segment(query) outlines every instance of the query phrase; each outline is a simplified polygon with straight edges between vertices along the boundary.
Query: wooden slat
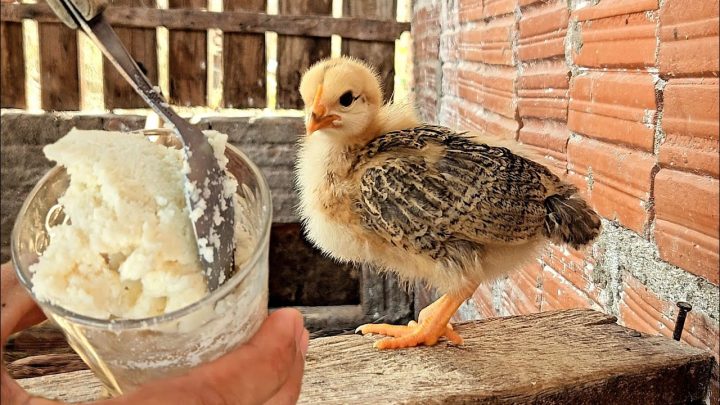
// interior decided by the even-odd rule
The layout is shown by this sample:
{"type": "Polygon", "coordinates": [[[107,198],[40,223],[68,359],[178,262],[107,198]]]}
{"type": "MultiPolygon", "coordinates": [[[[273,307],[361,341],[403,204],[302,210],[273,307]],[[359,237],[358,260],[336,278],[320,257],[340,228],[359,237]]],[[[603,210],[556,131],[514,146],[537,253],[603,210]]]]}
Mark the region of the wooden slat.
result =
{"type": "MultiPolygon", "coordinates": [[[[391,100],[394,89],[394,56],[395,48],[394,43],[361,41],[357,40],[343,38],[342,45],[342,53],[348,55],[356,57],[370,63],[377,68],[381,80],[385,101],[391,100]]],[[[343,0],[343,15],[352,17],[367,16],[371,16],[374,18],[394,21],[396,16],[396,0],[343,0]]]]}
{"type": "Polygon", "coordinates": [[[0,106],[3,108],[26,108],[25,83],[25,68],[23,56],[23,45],[22,24],[14,22],[2,22],[0,25],[0,81],[2,84],[2,89],[0,97],[0,106]]]}
{"type": "MultiPolygon", "coordinates": [[[[298,89],[301,77],[304,71],[315,62],[330,56],[331,48],[330,38],[305,38],[297,36],[291,36],[279,35],[277,54],[278,63],[277,76],[277,86],[278,92],[277,99],[279,108],[302,109],[302,101],[298,89]]],[[[279,6],[279,13],[289,15],[330,15],[332,11],[332,0],[280,0],[279,6]]]]}
{"type": "MultiPolygon", "coordinates": [[[[457,347],[441,341],[437,346],[385,351],[374,350],[371,343],[379,337],[365,337],[353,334],[312,339],[307,353],[300,404],[438,404],[442,403],[503,404],[679,404],[703,403],[707,394],[714,360],[711,353],[659,336],[650,336],[618,326],[614,317],[591,310],[576,309],[505,318],[490,319],[456,325],[456,329],[465,339],[464,345],[457,347]]],[[[18,380],[19,384],[34,395],[71,401],[100,399],[102,395],[99,381],[89,370],[18,380]]]]}
{"type": "MultiPolygon", "coordinates": [[[[115,31],[134,59],[146,69],[148,77],[153,84],[157,83],[158,69],[157,56],[156,33],[154,28],[141,29],[116,27],[115,31]]],[[[138,108],[147,106],[143,100],[121,76],[107,59],[103,57],[104,85],[104,93],[105,105],[107,109],[122,108],[138,108]]],[[[113,0],[113,5],[133,6],[141,8],[154,8],[156,4],[155,0],[113,0]]]]}
{"type": "Polygon", "coordinates": [[[320,338],[312,341],[307,355],[300,404],[571,404],[662,404],[691,403],[705,399],[713,361],[711,354],[660,336],[643,335],[617,325],[614,317],[591,310],[577,309],[479,321],[456,325],[456,330],[466,340],[461,347],[442,342],[431,348],[422,347],[402,350],[378,351],[370,346],[379,336],[363,337],[355,335],[320,338]]]}
{"type": "MultiPolygon", "coordinates": [[[[263,34],[252,34],[224,33],[223,38],[223,106],[231,108],[266,108],[266,73],[265,42],[263,34]]],[[[266,0],[224,0],[224,11],[254,11],[263,12],[266,8],[266,0]]]]}
{"type": "MultiPolygon", "coordinates": [[[[394,42],[402,32],[410,30],[410,24],[405,22],[384,21],[365,16],[361,18],[350,17],[334,18],[329,15],[272,15],[239,11],[229,12],[206,12],[201,10],[183,9],[166,10],[119,7],[111,7],[106,10],[105,15],[109,22],[116,27],[152,28],[161,26],[171,29],[184,29],[203,30],[216,27],[224,32],[243,33],[262,33],[270,31],[283,35],[326,37],[333,35],[341,35],[346,38],[370,41],[394,42]]],[[[24,19],[31,19],[41,22],[57,22],[58,20],[46,4],[4,4],[0,5],[0,21],[18,22],[24,19]]]]}
{"type": "Polygon", "coordinates": [[[60,23],[40,23],[39,28],[40,70],[41,104],[45,111],[59,110],[67,111],[80,109],[77,35],[75,31],[60,23]]]}
{"type": "MultiPolygon", "coordinates": [[[[178,29],[169,31],[169,59],[170,99],[172,103],[184,106],[206,106],[207,84],[207,32],[203,30],[178,29]]],[[[169,8],[207,8],[207,0],[169,0],[169,8]]]]}

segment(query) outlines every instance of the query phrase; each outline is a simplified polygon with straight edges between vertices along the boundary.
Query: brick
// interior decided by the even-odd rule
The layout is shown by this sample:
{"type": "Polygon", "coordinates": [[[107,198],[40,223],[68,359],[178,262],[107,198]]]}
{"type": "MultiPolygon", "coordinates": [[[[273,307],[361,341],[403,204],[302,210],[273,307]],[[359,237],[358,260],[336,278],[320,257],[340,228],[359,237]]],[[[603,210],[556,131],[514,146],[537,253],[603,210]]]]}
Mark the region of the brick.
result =
{"type": "Polygon", "coordinates": [[[482,64],[465,65],[458,72],[458,95],[465,100],[482,105],[484,108],[509,118],[515,118],[516,104],[514,95],[515,91],[515,81],[517,72],[515,69],[504,67],[494,67],[482,64]]]}
{"type": "Polygon", "coordinates": [[[481,133],[486,133],[508,139],[516,140],[519,127],[518,121],[513,118],[509,118],[484,109],[480,106],[474,105],[465,101],[456,101],[454,107],[458,114],[458,127],[462,129],[479,131],[481,133]]]}
{"type": "Polygon", "coordinates": [[[655,80],[649,73],[610,72],[593,72],[588,74],[572,77],[570,84],[570,98],[568,116],[568,126],[572,131],[598,139],[614,143],[622,144],[652,152],[654,147],[654,137],[657,107],[656,99],[655,80]]]}
{"type": "Polygon", "coordinates": [[[541,289],[539,287],[542,277],[542,267],[539,262],[535,262],[509,274],[502,292],[503,309],[510,315],[520,315],[540,312],[542,299],[541,289]]]}
{"type": "Polygon", "coordinates": [[[566,125],[560,122],[549,120],[542,120],[531,118],[522,118],[523,125],[519,132],[518,140],[524,144],[529,145],[533,148],[536,153],[543,157],[542,163],[551,169],[557,175],[564,176],[567,169],[567,160],[566,155],[567,145],[570,135],[566,125]]]}
{"type": "Polygon", "coordinates": [[[674,77],[683,76],[716,76],[719,68],[720,51],[719,22],[718,0],[689,1],[683,0],[665,0],[660,11],[660,34],[659,67],[662,75],[674,77]]]}
{"type": "MultiPolygon", "coordinates": [[[[648,208],[653,175],[657,169],[653,155],[639,151],[580,137],[570,139],[568,146],[568,170],[582,177],[580,182],[574,181],[600,215],[611,220],[616,220],[625,226],[643,235],[651,217],[648,208]]],[[[572,180],[578,177],[568,176],[572,180]]]]}
{"type": "Polygon", "coordinates": [[[482,0],[460,0],[459,2],[458,13],[460,21],[464,22],[475,21],[480,20],[484,18],[483,13],[483,4],[482,0]]]}
{"type": "Polygon", "coordinates": [[[483,16],[487,18],[488,17],[494,17],[507,14],[515,12],[514,11],[518,0],[483,0],[483,16]]]}
{"type": "Polygon", "coordinates": [[[491,64],[513,66],[513,57],[512,42],[516,27],[514,14],[508,16],[491,19],[486,22],[478,23],[470,29],[466,29],[459,34],[459,41],[457,47],[459,56],[462,60],[481,62],[491,64]]]}
{"type": "Polygon", "coordinates": [[[582,46],[577,50],[573,52],[573,61],[576,65],[589,67],[640,68],[655,66],[657,40],[655,35],[657,22],[653,14],[640,13],[614,16],[596,20],[585,21],[580,24],[582,46]]]}
{"type": "Polygon", "coordinates": [[[659,161],[661,166],[679,170],[684,170],[718,177],[720,162],[719,158],[718,141],[720,129],[718,122],[720,118],[718,98],[720,94],[718,86],[719,82],[717,78],[706,78],[702,79],[674,79],[670,80],[664,90],[664,109],[662,121],[662,128],[666,136],[664,143],[659,147],[659,161]]]}
{"type": "Polygon", "coordinates": [[[471,298],[475,305],[479,313],[485,318],[489,318],[496,317],[500,315],[495,309],[494,304],[493,306],[492,282],[485,282],[480,285],[471,298]]]}
{"type": "Polygon", "coordinates": [[[527,8],[522,10],[522,17],[519,22],[519,42],[518,53],[519,59],[524,61],[559,56],[564,56],[564,41],[567,31],[569,16],[566,1],[557,0],[543,3],[538,7],[527,8]]]}
{"type": "MultiPolygon", "coordinates": [[[[638,331],[654,335],[660,334],[668,337],[672,337],[677,310],[675,303],[663,301],[658,296],[629,274],[624,274],[622,292],[619,307],[620,313],[619,320],[621,324],[638,331]]],[[[720,346],[718,339],[718,326],[717,322],[698,310],[694,310],[688,314],[681,340],[693,346],[711,351],[717,359],[720,346]]]]}
{"type": "Polygon", "coordinates": [[[718,194],[720,183],[717,179],[662,168],[655,178],[655,209],[657,218],[655,230],[655,236],[661,258],[708,280],[717,286],[720,282],[720,274],[718,274],[718,251],[720,251],[720,227],[719,222],[720,198],[718,194]]]}
{"type": "Polygon", "coordinates": [[[602,0],[585,7],[576,9],[571,16],[579,21],[588,21],[610,17],[655,10],[658,8],[658,0],[602,0]]]}
{"type": "Polygon", "coordinates": [[[439,82],[441,78],[440,49],[441,28],[440,23],[440,5],[415,8],[413,18],[412,30],[413,40],[413,53],[415,60],[413,67],[413,78],[414,98],[419,116],[424,120],[431,122],[435,122],[437,118],[436,114],[437,108],[439,82]]]}
{"type": "Polygon", "coordinates": [[[542,257],[543,263],[551,268],[558,274],[579,290],[584,292],[588,297],[596,303],[600,304],[600,291],[595,285],[592,278],[595,264],[594,259],[584,252],[565,246],[550,245],[542,257]]]}
{"type": "Polygon", "coordinates": [[[543,289],[541,309],[545,311],[576,308],[587,308],[600,309],[598,305],[582,291],[578,289],[549,266],[543,266],[543,289]]]}
{"type": "Polygon", "coordinates": [[[518,81],[518,112],[521,117],[532,117],[553,119],[563,121],[567,120],[569,78],[570,73],[563,60],[556,60],[552,61],[541,61],[524,64],[523,71],[518,81]]]}

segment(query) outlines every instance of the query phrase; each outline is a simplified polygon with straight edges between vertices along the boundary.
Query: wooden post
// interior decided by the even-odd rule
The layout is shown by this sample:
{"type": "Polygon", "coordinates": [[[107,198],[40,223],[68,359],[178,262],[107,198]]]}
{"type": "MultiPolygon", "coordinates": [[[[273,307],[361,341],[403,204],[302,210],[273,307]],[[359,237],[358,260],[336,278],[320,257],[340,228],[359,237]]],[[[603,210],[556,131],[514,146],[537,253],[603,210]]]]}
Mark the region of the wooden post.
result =
{"type": "Polygon", "coordinates": [[[413,294],[408,292],[404,285],[400,282],[394,273],[381,273],[369,265],[362,265],[361,289],[360,293],[361,299],[361,305],[367,322],[394,323],[406,323],[414,318],[414,314],[413,306],[414,302],[413,294]]]}
{"type": "Polygon", "coordinates": [[[39,23],[41,105],[43,109],[48,111],[57,110],[79,110],[80,104],[78,61],[78,48],[76,31],[69,28],[61,23],[39,23]]]}
{"type": "MultiPolygon", "coordinates": [[[[183,30],[175,29],[169,31],[169,57],[170,99],[173,104],[184,106],[206,106],[207,80],[207,32],[203,30],[183,30]]],[[[169,0],[169,8],[207,8],[207,0],[169,0]]]]}
{"type": "MultiPolygon", "coordinates": [[[[395,73],[394,62],[395,42],[378,42],[362,41],[342,38],[342,53],[359,58],[368,62],[377,68],[381,80],[385,101],[389,101],[393,95],[394,87],[394,77],[395,73]]],[[[381,20],[395,20],[396,14],[396,0],[343,0],[343,16],[352,17],[370,17],[381,20]]]]}
{"type": "MultiPolygon", "coordinates": [[[[157,84],[158,70],[156,35],[155,29],[124,28],[117,26],[114,30],[134,59],[141,64],[147,71],[147,75],[151,83],[157,84]]],[[[107,109],[122,108],[137,108],[146,107],[145,103],[127,82],[110,63],[107,59],[103,57],[104,91],[105,105],[107,109]]],[[[111,3],[111,7],[124,6],[143,8],[155,8],[156,4],[155,0],[115,0],[111,3]]]]}
{"type": "MultiPolygon", "coordinates": [[[[266,74],[265,39],[264,34],[251,34],[223,33],[223,106],[230,108],[266,108],[266,74]]],[[[266,0],[224,0],[224,11],[249,11],[264,12],[266,8],[266,0]]]]}
{"type": "MultiPolygon", "coordinates": [[[[305,70],[315,62],[331,55],[331,38],[313,38],[278,35],[278,42],[277,57],[278,63],[277,76],[278,90],[277,103],[279,108],[301,109],[303,105],[298,89],[301,77],[305,70]]],[[[332,0],[280,0],[279,7],[279,14],[302,15],[330,15],[332,11],[332,0]]]]}
{"type": "MultiPolygon", "coordinates": [[[[22,23],[12,22],[0,22],[0,80],[2,87],[0,106],[3,108],[26,108],[25,83],[25,66],[23,56],[23,44],[22,23]]],[[[4,2],[10,1],[8,0],[1,0],[4,2]]]]}

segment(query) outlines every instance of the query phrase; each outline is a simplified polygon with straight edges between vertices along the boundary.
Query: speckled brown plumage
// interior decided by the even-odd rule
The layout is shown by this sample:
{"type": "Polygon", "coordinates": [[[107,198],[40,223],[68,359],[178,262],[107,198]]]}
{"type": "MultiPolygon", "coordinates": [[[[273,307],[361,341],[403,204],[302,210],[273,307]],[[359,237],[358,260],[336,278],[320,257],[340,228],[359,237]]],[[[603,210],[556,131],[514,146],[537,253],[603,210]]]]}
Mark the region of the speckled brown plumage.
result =
{"type": "Polygon", "coordinates": [[[341,58],[319,62],[304,74],[300,89],[306,108],[306,136],[301,139],[297,165],[300,214],[309,240],[329,255],[339,260],[370,264],[380,270],[395,272],[404,281],[422,280],[446,294],[421,312],[417,323],[406,325],[364,325],[358,329],[363,333],[378,333],[393,337],[376,342],[376,347],[385,349],[435,344],[442,335],[457,344],[463,341],[447,324],[454,313],[480,284],[534,261],[548,241],[579,247],[591,241],[599,232],[600,218],[579,196],[576,188],[563,182],[545,167],[525,157],[518,145],[478,133],[459,133],[445,127],[421,124],[408,104],[382,104],[382,95],[377,77],[369,66],[355,59],[341,58]]]}
{"type": "MultiPolygon", "coordinates": [[[[377,138],[358,151],[351,170],[362,171],[360,186],[360,197],[353,206],[365,225],[393,245],[428,254],[434,259],[452,259],[452,252],[466,253],[487,244],[520,244],[542,235],[549,236],[552,230],[546,222],[547,215],[556,215],[548,211],[547,198],[552,195],[570,196],[576,193],[574,187],[567,185],[543,166],[515,154],[505,148],[475,143],[462,134],[440,126],[424,125],[419,127],[387,133],[377,138]]],[[[593,230],[589,229],[585,239],[593,238],[593,230]]],[[[562,205],[555,204],[551,209],[563,209],[562,205]]]]}

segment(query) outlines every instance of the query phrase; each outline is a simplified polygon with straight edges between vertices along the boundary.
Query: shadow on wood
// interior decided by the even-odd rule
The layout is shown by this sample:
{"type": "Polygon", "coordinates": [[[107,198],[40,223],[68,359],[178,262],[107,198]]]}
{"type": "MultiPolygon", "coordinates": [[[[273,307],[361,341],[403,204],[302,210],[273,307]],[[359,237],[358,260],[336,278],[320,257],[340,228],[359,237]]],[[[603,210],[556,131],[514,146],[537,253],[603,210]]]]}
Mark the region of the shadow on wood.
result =
{"type": "MultiPolygon", "coordinates": [[[[311,341],[300,403],[309,404],[344,403],[483,403],[656,404],[689,403],[705,399],[714,361],[711,354],[661,336],[649,336],[617,325],[614,317],[591,310],[579,309],[470,322],[458,325],[456,329],[466,339],[463,347],[443,343],[431,348],[423,347],[397,351],[378,351],[372,348],[373,337],[350,335],[318,338],[311,341]]],[[[76,400],[87,400],[101,395],[101,386],[88,370],[20,380],[20,384],[36,395],[76,400]]]]}

